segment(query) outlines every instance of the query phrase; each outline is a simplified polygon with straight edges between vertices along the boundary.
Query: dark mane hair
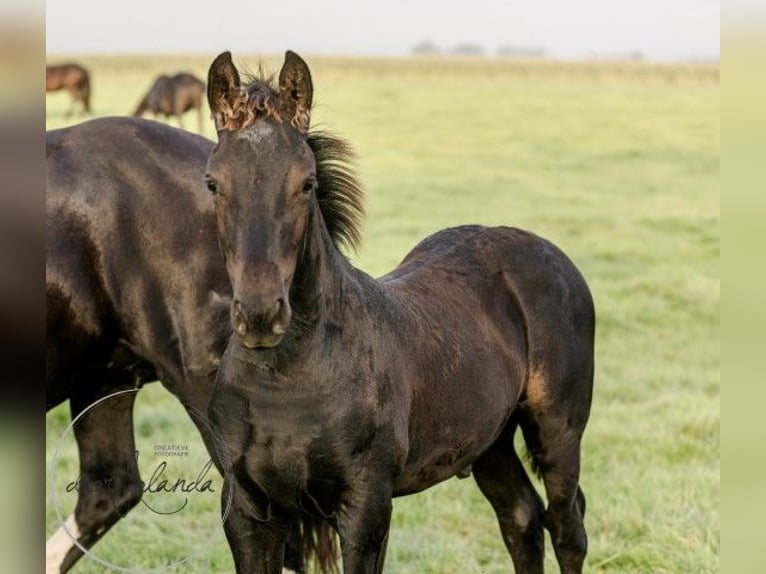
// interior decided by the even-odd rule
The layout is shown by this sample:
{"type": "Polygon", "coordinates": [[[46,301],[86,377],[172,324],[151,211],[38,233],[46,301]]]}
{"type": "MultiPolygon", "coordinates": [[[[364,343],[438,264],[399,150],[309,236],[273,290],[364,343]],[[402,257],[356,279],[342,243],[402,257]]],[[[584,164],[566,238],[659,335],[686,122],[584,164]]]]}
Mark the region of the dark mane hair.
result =
{"type": "MultiPolygon", "coordinates": [[[[357,176],[354,164],[355,155],[350,144],[341,138],[322,130],[311,130],[307,135],[307,143],[315,155],[318,185],[317,196],[324,221],[335,245],[339,247],[344,245],[356,250],[361,242],[361,228],[365,213],[364,204],[364,191],[357,176]]],[[[274,75],[266,77],[261,67],[257,74],[246,73],[246,83],[240,87],[240,95],[222,118],[216,118],[219,128],[231,131],[242,129],[251,125],[258,119],[272,117],[281,122],[278,92],[274,85],[274,75]]]]}
{"type": "Polygon", "coordinates": [[[353,162],[354,156],[353,150],[348,142],[338,137],[323,131],[310,131],[307,137],[307,142],[315,156],[318,182],[317,195],[321,212],[328,230],[336,246],[344,245],[356,250],[361,242],[361,228],[365,214],[364,203],[365,193],[358,179],[353,162]]]}

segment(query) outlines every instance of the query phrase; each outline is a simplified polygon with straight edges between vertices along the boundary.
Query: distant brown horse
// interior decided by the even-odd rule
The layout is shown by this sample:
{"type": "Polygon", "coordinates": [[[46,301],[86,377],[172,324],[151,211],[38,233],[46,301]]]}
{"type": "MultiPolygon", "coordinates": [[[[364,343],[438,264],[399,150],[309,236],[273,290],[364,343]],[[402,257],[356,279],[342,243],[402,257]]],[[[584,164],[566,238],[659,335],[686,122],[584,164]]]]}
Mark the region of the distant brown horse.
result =
{"type": "Polygon", "coordinates": [[[205,89],[205,83],[192,74],[184,72],[172,76],[161,75],[155,81],[136,109],[133,115],[137,117],[141,116],[148,111],[153,113],[155,118],[161,114],[168,118],[172,115],[176,117],[180,127],[183,128],[182,115],[190,109],[196,109],[198,113],[198,130],[202,132],[202,100],[205,89]]]}
{"type": "Polygon", "coordinates": [[[90,75],[87,70],[78,64],[71,63],[56,65],[46,65],[46,92],[58,91],[63,89],[69,92],[72,97],[72,101],[65,115],[70,117],[74,111],[74,107],[76,102],[82,103],[83,113],[91,113],[90,102],[91,89],[90,80],[90,75]]]}

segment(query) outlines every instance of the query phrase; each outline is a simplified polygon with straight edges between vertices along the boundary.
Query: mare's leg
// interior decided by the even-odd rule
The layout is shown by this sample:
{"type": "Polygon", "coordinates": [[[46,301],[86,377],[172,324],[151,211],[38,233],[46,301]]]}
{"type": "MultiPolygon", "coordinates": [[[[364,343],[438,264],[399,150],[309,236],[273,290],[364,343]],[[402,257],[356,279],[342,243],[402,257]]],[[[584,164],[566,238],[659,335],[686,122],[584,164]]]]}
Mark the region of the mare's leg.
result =
{"type": "Polygon", "coordinates": [[[529,450],[542,475],[548,503],[544,525],[550,532],[553,546],[562,574],[581,574],[587,548],[587,537],[583,522],[585,511],[585,498],[579,485],[581,439],[589,414],[593,372],[591,362],[587,362],[582,369],[571,371],[567,377],[556,378],[539,373],[531,377],[520,423],[529,450]]]}
{"type": "Polygon", "coordinates": [[[356,488],[348,498],[342,512],[338,518],[338,529],[340,535],[344,574],[380,574],[383,570],[392,510],[391,487],[387,482],[379,480],[372,476],[358,476],[356,488]]]}
{"type": "Polygon", "coordinates": [[[295,521],[290,517],[283,517],[272,514],[258,519],[247,494],[234,478],[227,477],[224,481],[222,508],[224,515],[224,529],[235,564],[236,572],[240,574],[281,574],[284,558],[285,546],[291,526],[295,521]],[[234,488],[233,495],[229,499],[229,491],[234,488]]]}
{"type": "MultiPolygon", "coordinates": [[[[79,491],[74,513],[46,544],[46,572],[66,572],[83,554],[83,550],[73,542],[72,537],[86,549],[94,544],[141,499],[143,486],[141,482],[136,460],[132,418],[135,393],[131,392],[109,398],[85,413],[73,427],[80,461],[79,491]]],[[[69,400],[73,419],[99,399],[119,390],[133,388],[134,377],[126,373],[111,373],[104,371],[93,375],[91,381],[82,381],[82,385],[69,400]],[[90,383],[96,380],[104,384],[94,385],[90,383]]]]}
{"type": "Polygon", "coordinates": [[[514,448],[513,439],[517,423],[511,421],[492,446],[472,466],[474,476],[482,492],[492,506],[496,514],[504,542],[512,558],[515,571],[520,574],[543,574],[544,543],[543,518],[545,512],[543,503],[533,486],[514,448]]]}
{"type": "Polygon", "coordinates": [[[81,110],[80,115],[84,116],[89,113],[88,94],[84,88],[78,88],[78,99],[81,105],[81,110]]]}
{"type": "Polygon", "coordinates": [[[72,89],[67,91],[69,92],[71,97],[69,106],[67,110],[64,115],[65,118],[69,118],[73,115],[75,106],[77,101],[77,94],[76,89],[72,89]]]}
{"type": "Polygon", "coordinates": [[[177,113],[175,114],[178,121],[179,127],[179,128],[183,129],[184,128],[183,124],[182,115],[184,114],[180,113],[177,113]]]}
{"type": "Polygon", "coordinates": [[[76,87],[73,92],[73,110],[72,114],[75,115],[76,112],[80,116],[84,115],[84,109],[83,96],[82,91],[80,87],[76,87]]]}
{"type": "Polygon", "coordinates": [[[90,87],[82,89],[83,113],[85,115],[91,114],[90,97],[90,87]]]}

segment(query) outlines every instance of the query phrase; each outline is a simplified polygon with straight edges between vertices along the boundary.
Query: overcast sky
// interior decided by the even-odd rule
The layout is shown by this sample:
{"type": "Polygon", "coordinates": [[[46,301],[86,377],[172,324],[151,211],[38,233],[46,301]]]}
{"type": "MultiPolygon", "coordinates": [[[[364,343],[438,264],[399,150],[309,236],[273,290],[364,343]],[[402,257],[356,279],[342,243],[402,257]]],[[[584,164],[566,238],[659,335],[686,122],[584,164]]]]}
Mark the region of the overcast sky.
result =
{"type": "Polygon", "coordinates": [[[304,53],[350,55],[407,55],[418,42],[429,41],[446,50],[464,42],[482,46],[489,55],[503,45],[521,48],[540,48],[552,56],[566,58],[605,56],[638,51],[649,59],[666,60],[720,56],[720,1],[716,0],[380,0],[373,2],[345,0],[291,0],[263,2],[255,0],[61,0],[46,1],[47,50],[48,54],[110,52],[188,52],[215,53],[226,49],[242,53],[281,53],[288,48],[304,53]]]}

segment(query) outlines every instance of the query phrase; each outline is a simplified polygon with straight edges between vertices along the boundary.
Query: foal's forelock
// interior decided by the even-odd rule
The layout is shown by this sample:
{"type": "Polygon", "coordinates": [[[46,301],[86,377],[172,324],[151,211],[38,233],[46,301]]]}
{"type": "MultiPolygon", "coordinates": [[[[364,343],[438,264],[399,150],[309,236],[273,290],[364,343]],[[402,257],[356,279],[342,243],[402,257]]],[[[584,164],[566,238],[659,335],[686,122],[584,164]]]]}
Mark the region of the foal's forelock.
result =
{"type": "MultiPolygon", "coordinates": [[[[279,95],[271,85],[271,79],[262,79],[253,80],[253,83],[239,87],[237,93],[228,100],[221,98],[218,107],[219,111],[213,115],[217,130],[236,131],[250,126],[258,120],[271,117],[281,123],[283,120],[280,112],[279,95]]],[[[291,126],[305,134],[308,130],[310,119],[310,110],[299,105],[295,111],[295,115],[290,121],[291,126]]]]}
{"type": "Polygon", "coordinates": [[[260,119],[271,117],[281,123],[282,119],[280,113],[278,93],[269,85],[268,80],[258,80],[251,84],[239,87],[236,93],[228,99],[221,98],[216,109],[220,110],[213,115],[217,130],[234,131],[240,130],[250,126],[260,119]]]}

